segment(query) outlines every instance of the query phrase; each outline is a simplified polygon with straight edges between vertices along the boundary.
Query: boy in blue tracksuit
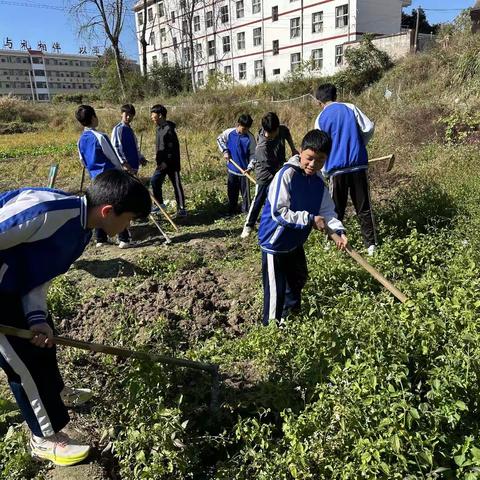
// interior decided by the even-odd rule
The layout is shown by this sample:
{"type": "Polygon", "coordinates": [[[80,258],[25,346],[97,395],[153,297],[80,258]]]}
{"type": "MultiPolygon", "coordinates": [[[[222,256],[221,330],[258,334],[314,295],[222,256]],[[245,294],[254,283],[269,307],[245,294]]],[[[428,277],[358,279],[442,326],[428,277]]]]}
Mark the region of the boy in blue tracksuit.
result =
{"type": "Polygon", "coordinates": [[[132,169],[134,174],[137,174],[139,169],[140,165],[145,165],[146,161],[144,157],[141,153],[138,146],[137,139],[133,130],[131,124],[136,114],[135,107],[131,104],[124,104],[121,108],[122,121],[113,128],[111,136],[111,142],[117,155],[124,164],[128,164],[132,169]]]}
{"type": "Polygon", "coordinates": [[[306,282],[308,273],[305,254],[303,246],[312,229],[325,230],[326,226],[341,237],[336,247],[343,249],[348,245],[344,226],[336,217],[334,204],[319,172],[331,151],[331,140],[327,134],[314,129],[306,134],[302,141],[300,154],[294,156],[277,172],[270,185],[267,199],[261,218],[258,235],[262,254],[262,268],[264,295],[263,324],[267,325],[270,319],[275,319],[278,323],[290,312],[298,311],[301,303],[301,292],[306,282]]]}
{"type": "Polygon", "coordinates": [[[52,341],[54,327],[47,308],[47,292],[50,282],[57,276],[67,271],[76,259],[81,255],[91,239],[93,228],[101,228],[110,235],[114,235],[127,228],[131,220],[139,216],[146,216],[150,212],[151,203],[148,191],[139,181],[127,173],[113,168],[97,176],[83,198],[47,188],[25,188],[0,194],[0,303],[2,310],[1,324],[31,330],[34,334],[32,341],[0,334],[0,367],[5,371],[10,386],[21,412],[32,434],[30,444],[33,455],[65,466],[79,463],[88,456],[89,446],[73,442],[62,431],[69,421],[69,416],[61,397],[64,386],[58,367],[55,348],[52,341]]]}
{"type": "MultiPolygon", "coordinates": [[[[113,147],[107,134],[100,132],[96,130],[99,122],[94,109],[88,105],[80,105],[76,112],[76,118],[80,124],[84,126],[84,131],[80,137],[78,143],[78,148],[80,159],[83,164],[88,171],[92,181],[98,174],[111,169],[124,169],[131,173],[135,173],[127,161],[119,157],[113,147]]],[[[108,243],[108,235],[100,228],[95,230],[96,246],[100,247],[108,243]]],[[[118,234],[120,248],[128,248],[130,245],[130,232],[126,230],[118,234]]]]}
{"type": "Polygon", "coordinates": [[[249,130],[253,122],[252,117],[247,114],[243,114],[238,118],[236,127],[225,130],[217,139],[217,143],[227,163],[228,178],[227,183],[227,191],[229,203],[229,215],[235,215],[238,211],[238,196],[240,191],[242,195],[242,212],[247,213],[250,207],[250,191],[247,177],[229,160],[231,159],[244,171],[251,171],[254,165],[256,143],[254,137],[249,130]]]}
{"type": "Polygon", "coordinates": [[[357,107],[352,104],[337,102],[337,94],[336,87],[330,83],[319,86],[316,92],[316,97],[323,109],[316,119],[315,128],[324,131],[329,134],[332,139],[332,151],[327,160],[323,170],[326,177],[330,179],[330,188],[339,219],[343,221],[347,204],[349,191],[355,209],[360,222],[363,239],[369,255],[373,255],[377,242],[373,214],[371,208],[367,171],[368,167],[368,156],[366,146],[374,132],[374,124],[357,107]]]}

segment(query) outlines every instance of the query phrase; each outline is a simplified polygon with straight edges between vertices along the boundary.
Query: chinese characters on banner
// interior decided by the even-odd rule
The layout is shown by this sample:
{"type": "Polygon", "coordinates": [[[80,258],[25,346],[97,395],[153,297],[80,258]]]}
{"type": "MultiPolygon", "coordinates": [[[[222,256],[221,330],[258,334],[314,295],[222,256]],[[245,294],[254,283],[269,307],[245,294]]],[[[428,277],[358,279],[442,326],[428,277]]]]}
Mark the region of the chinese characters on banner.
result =
{"type": "MultiPolygon", "coordinates": [[[[3,49],[7,49],[11,50],[14,49],[14,42],[10,37],[5,37],[3,41],[3,49]]],[[[18,44],[20,50],[30,50],[31,48],[30,44],[28,40],[22,39],[18,44]]],[[[60,53],[62,49],[60,42],[54,41],[51,46],[51,52],[56,53],[60,53]]],[[[42,52],[46,53],[48,51],[46,43],[40,40],[37,43],[37,49],[42,52]]],[[[100,55],[100,47],[96,46],[92,46],[90,49],[90,55],[100,55]]],[[[80,46],[78,53],[82,55],[87,55],[89,54],[88,50],[86,46],[80,46]]]]}

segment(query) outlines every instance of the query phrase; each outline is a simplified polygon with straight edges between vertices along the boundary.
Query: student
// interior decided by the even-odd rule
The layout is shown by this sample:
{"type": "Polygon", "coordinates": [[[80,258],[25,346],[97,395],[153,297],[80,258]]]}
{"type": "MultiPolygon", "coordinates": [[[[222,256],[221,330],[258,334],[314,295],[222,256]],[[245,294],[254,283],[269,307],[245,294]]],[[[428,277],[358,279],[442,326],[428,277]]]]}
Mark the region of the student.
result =
{"type": "Polygon", "coordinates": [[[146,164],[146,160],[139,150],[137,140],[131,124],[136,114],[135,107],[131,104],[126,104],[121,107],[121,122],[113,128],[111,136],[111,142],[118,156],[124,164],[128,164],[132,169],[134,174],[137,174],[139,169],[140,165],[144,166],[146,164]]]}
{"type": "Polygon", "coordinates": [[[163,199],[162,186],[167,175],[168,175],[173,187],[177,205],[177,215],[181,217],[187,216],[187,211],[185,205],[185,198],[180,176],[180,150],[179,141],[175,129],[177,124],[167,120],[167,110],[163,105],[157,104],[151,107],[151,119],[157,127],[156,138],[156,159],[157,167],[151,179],[151,183],[154,197],[161,206],[165,207],[163,199]]]}
{"type": "Polygon", "coordinates": [[[127,173],[116,169],[111,169],[97,176],[83,197],[73,196],[60,191],[46,188],[25,188],[0,194],[0,299],[3,310],[2,323],[16,328],[29,329],[35,334],[31,341],[0,334],[0,366],[5,371],[9,384],[22,414],[31,432],[30,448],[33,456],[49,460],[58,465],[68,466],[81,462],[88,456],[90,446],[74,442],[62,431],[69,421],[69,416],[61,397],[61,392],[64,386],[57,363],[55,346],[52,341],[54,328],[51,317],[48,313],[46,300],[49,283],[56,277],[65,272],[83,252],[92,237],[92,228],[101,228],[109,235],[114,235],[124,230],[134,218],[149,215],[151,202],[147,189],[136,179],[127,173]]]}
{"type": "Polygon", "coordinates": [[[238,119],[236,127],[225,130],[217,139],[217,143],[226,161],[228,174],[227,187],[227,191],[229,203],[229,215],[234,215],[238,213],[238,201],[239,191],[242,195],[242,212],[247,213],[250,207],[250,191],[247,177],[230,161],[230,158],[243,170],[248,172],[253,169],[254,164],[256,143],[253,135],[249,130],[253,122],[252,117],[247,114],[241,114],[238,119]]]}
{"type": "Polygon", "coordinates": [[[337,102],[337,90],[333,84],[324,84],[319,86],[316,92],[316,97],[323,110],[318,116],[314,127],[331,135],[332,141],[332,151],[325,164],[324,173],[330,180],[330,187],[339,219],[343,221],[347,204],[349,192],[361,226],[362,235],[369,255],[373,255],[377,242],[374,219],[371,207],[367,170],[368,166],[368,156],[366,146],[374,132],[374,124],[353,104],[337,102]]]}
{"type": "Polygon", "coordinates": [[[336,246],[340,249],[345,249],[347,245],[344,226],[336,217],[333,203],[327,188],[324,184],[320,171],[331,150],[331,140],[326,133],[313,130],[306,134],[302,141],[300,154],[292,157],[275,176],[269,189],[266,203],[261,218],[259,229],[259,242],[262,252],[262,270],[264,294],[263,324],[267,325],[272,318],[281,323],[288,313],[299,311],[301,303],[301,292],[306,282],[308,273],[305,254],[303,246],[312,229],[323,230],[327,226],[341,237],[336,246]]]}
{"type": "Polygon", "coordinates": [[[246,238],[251,234],[267,196],[268,188],[274,176],[280,168],[286,161],[286,157],[285,142],[289,144],[292,156],[298,154],[293,141],[290,131],[286,125],[281,125],[278,116],[273,112],[268,112],[262,119],[262,127],[259,132],[257,138],[257,144],[255,152],[254,168],[256,180],[255,194],[240,238],[246,238]]]}
{"type": "MultiPolygon", "coordinates": [[[[129,166],[128,162],[118,156],[107,135],[96,130],[99,122],[94,109],[88,105],[80,105],[76,112],[76,118],[80,124],[84,126],[84,130],[78,141],[78,149],[81,161],[89,173],[92,180],[99,174],[110,169],[124,169],[133,174],[134,170],[129,166]]],[[[131,245],[130,231],[126,230],[119,233],[119,248],[129,248],[131,245]]],[[[108,244],[108,235],[100,228],[95,230],[96,246],[100,247],[108,244]]]]}

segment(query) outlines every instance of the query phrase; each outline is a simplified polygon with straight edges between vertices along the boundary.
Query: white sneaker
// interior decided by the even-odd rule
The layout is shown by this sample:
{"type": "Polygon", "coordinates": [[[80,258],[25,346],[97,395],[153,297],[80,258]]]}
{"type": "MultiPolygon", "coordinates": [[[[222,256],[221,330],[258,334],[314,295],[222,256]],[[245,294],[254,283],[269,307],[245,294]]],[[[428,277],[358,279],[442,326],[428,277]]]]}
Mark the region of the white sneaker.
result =
{"type": "Polygon", "coordinates": [[[88,457],[90,449],[89,445],[83,445],[71,439],[64,432],[60,432],[49,437],[39,437],[32,435],[30,442],[31,452],[32,456],[50,461],[56,465],[65,466],[70,466],[80,463],[88,457]]]}
{"type": "Polygon", "coordinates": [[[126,249],[132,247],[132,243],[131,241],[127,242],[123,241],[120,241],[118,245],[119,248],[122,249],[126,249]]]}
{"type": "Polygon", "coordinates": [[[80,406],[88,402],[93,396],[91,390],[86,388],[73,388],[66,386],[60,394],[62,400],[66,407],[75,407],[80,406]]]}
{"type": "Polygon", "coordinates": [[[253,228],[249,226],[245,226],[240,236],[242,238],[248,238],[252,232],[253,230],[253,228]]]}
{"type": "Polygon", "coordinates": [[[373,256],[376,250],[376,245],[373,244],[369,246],[367,250],[368,256],[373,256]]]}
{"type": "Polygon", "coordinates": [[[107,245],[109,243],[105,242],[99,242],[97,241],[95,246],[99,248],[107,245]]]}

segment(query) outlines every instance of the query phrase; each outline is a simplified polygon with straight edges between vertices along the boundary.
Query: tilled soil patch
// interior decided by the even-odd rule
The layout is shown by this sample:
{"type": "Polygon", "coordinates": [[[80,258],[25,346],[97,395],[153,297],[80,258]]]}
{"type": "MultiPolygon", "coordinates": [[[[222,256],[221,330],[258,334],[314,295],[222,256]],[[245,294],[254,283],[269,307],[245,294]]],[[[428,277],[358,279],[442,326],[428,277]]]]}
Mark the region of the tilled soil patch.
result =
{"type": "Polygon", "coordinates": [[[185,271],[167,283],[162,283],[153,279],[146,280],[131,292],[116,292],[101,298],[95,297],[85,303],[73,320],[64,320],[62,327],[68,334],[84,340],[105,343],[111,342],[115,337],[116,328],[120,322],[128,322],[138,344],[148,342],[150,329],[160,322],[167,322],[169,328],[178,330],[184,341],[189,345],[209,337],[215,329],[222,328],[234,335],[240,334],[245,324],[254,323],[257,319],[257,308],[252,305],[257,282],[251,282],[248,274],[244,272],[236,272],[229,275],[203,267],[185,271]]]}

